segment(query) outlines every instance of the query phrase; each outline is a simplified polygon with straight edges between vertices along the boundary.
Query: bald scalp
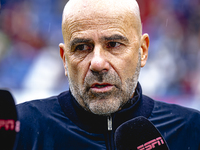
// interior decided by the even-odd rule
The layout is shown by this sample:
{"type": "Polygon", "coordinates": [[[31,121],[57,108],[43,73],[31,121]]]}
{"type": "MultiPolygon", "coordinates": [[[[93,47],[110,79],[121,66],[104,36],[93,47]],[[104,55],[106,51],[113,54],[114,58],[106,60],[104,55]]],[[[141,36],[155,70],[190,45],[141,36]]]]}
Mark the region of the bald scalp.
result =
{"type": "Polygon", "coordinates": [[[94,13],[96,14],[100,13],[98,14],[103,17],[109,15],[109,14],[113,14],[116,15],[116,19],[117,18],[119,14],[124,14],[122,15],[127,16],[128,13],[131,13],[131,16],[134,21],[134,26],[137,30],[139,35],[141,36],[142,34],[142,27],[141,23],[140,12],[138,4],[136,0],[69,0],[66,4],[63,11],[62,22],[62,29],[63,37],[65,36],[66,26],[67,22],[73,22],[72,19],[77,20],[81,18],[85,18],[85,20],[88,16],[92,17],[94,13]]]}

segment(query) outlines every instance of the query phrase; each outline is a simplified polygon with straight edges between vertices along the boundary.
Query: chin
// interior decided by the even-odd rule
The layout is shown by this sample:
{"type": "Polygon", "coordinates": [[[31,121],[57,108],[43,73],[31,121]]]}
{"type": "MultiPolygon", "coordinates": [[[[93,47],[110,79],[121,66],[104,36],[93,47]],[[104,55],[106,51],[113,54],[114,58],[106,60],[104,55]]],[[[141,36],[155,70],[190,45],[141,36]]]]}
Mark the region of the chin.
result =
{"type": "Polygon", "coordinates": [[[115,112],[118,111],[122,103],[121,102],[119,99],[113,99],[115,100],[111,99],[107,100],[105,99],[101,99],[103,100],[96,100],[92,102],[88,105],[89,107],[89,109],[92,113],[100,115],[110,115],[110,114],[115,112]]]}

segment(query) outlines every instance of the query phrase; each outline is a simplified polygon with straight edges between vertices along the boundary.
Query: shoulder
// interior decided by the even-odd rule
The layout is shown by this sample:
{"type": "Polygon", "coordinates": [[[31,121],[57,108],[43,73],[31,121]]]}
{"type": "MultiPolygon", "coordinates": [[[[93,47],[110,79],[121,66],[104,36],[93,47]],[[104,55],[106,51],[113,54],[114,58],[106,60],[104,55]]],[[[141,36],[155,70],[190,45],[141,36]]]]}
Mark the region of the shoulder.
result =
{"type": "Polygon", "coordinates": [[[58,100],[60,95],[67,95],[68,92],[64,92],[57,96],[53,96],[48,98],[42,99],[40,99],[29,101],[19,104],[16,106],[19,119],[19,120],[24,122],[25,121],[29,120],[32,122],[33,122],[39,118],[39,119],[43,119],[47,118],[51,116],[55,116],[58,114],[63,114],[61,107],[58,100]]]}
{"type": "Polygon", "coordinates": [[[68,118],[66,118],[65,114],[64,114],[58,101],[58,97],[60,96],[54,96],[52,97],[51,97],[43,99],[34,100],[22,103],[17,105],[17,109],[18,119],[20,122],[20,136],[23,137],[27,137],[31,136],[32,137],[36,136],[37,132],[42,132],[40,131],[46,132],[43,130],[47,130],[47,126],[49,130],[49,128],[55,128],[56,124],[56,121],[64,120],[68,121],[68,118]]]}
{"type": "MultiPolygon", "coordinates": [[[[200,116],[200,111],[190,108],[184,107],[179,105],[166,103],[165,102],[155,101],[154,104],[154,108],[152,112],[152,116],[161,116],[159,115],[167,117],[168,116],[179,117],[184,118],[189,121],[190,120],[194,119],[198,117],[198,119],[200,116]]],[[[199,123],[200,123],[200,119],[199,119],[199,123]]]]}
{"type": "Polygon", "coordinates": [[[17,105],[16,108],[17,106],[17,111],[19,115],[24,115],[22,114],[26,115],[31,113],[32,114],[36,112],[45,111],[47,111],[47,109],[50,109],[53,104],[57,103],[57,97],[55,96],[53,97],[42,99],[33,100],[22,103],[17,105]]]}
{"type": "Polygon", "coordinates": [[[154,103],[154,107],[151,115],[149,119],[158,129],[166,140],[169,145],[172,149],[176,146],[176,149],[182,149],[188,147],[192,149],[197,149],[197,148],[200,143],[199,135],[200,133],[200,113],[199,111],[194,109],[188,108],[174,104],[170,104],[162,102],[156,101],[154,103]],[[176,141],[173,140],[176,139],[176,141]],[[190,137],[189,139],[187,138],[190,137]]]}
{"type": "Polygon", "coordinates": [[[40,110],[43,111],[54,108],[55,106],[55,105],[59,104],[58,101],[59,98],[66,99],[71,96],[69,96],[69,91],[65,91],[67,92],[63,92],[56,96],[54,96],[42,99],[38,99],[29,101],[22,103],[16,105],[18,112],[21,112],[19,113],[29,110],[29,112],[32,111],[40,110]]]}
{"type": "Polygon", "coordinates": [[[162,121],[168,123],[168,124],[173,122],[177,124],[179,123],[177,122],[181,122],[188,125],[192,124],[195,125],[199,125],[200,127],[200,111],[190,108],[184,107],[179,105],[166,103],[157,101],[154,102],[154,107],[152,111],[152,113],[149,119],[158,124],[159,122],[161,123],[162,121]]]}
{"type": "Polygon", "coordinates": [[[52,97],[50,98],[34,100],[22,103],[17,105],[17,110],[18,116],[20,123],[20,130],[27,130],[32,131],[33,125],[35,126],[39,126],[40,123],[48,120],[47,119],[53,112],[56,109],[52,107],[59,107],[57,103],[57,99],[56,97],[52,97]]]}

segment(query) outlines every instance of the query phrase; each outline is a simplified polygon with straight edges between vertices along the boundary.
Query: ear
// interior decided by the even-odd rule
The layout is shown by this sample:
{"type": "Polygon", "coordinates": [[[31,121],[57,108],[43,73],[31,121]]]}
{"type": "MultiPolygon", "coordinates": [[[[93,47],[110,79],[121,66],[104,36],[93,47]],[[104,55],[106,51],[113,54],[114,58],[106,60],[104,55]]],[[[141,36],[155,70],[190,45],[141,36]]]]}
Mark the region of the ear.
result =
{"type": "Polygon", "coordinates": [[[141,49],[140,47],[141,53],[141,67],[144,67],[146,63],[148,56],[149,41],[149,35],[147,34],[143,34],[141,38],[141,49]]]}
{"type": "Polygon", "coordinates": [[[60,51],[60,55],[63,62],[65,71],[65,75],[67,76],[67,65],[65,55],[65,47],[63,43],[60,43],[59,45],[60,51]]]}

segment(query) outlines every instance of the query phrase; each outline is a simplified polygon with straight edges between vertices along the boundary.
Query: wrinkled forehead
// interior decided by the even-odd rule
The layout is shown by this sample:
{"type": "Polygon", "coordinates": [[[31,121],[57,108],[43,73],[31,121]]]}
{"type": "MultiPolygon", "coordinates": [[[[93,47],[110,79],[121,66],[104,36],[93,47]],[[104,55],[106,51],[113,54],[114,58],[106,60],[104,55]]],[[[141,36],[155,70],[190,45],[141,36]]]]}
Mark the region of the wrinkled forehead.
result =
{"type": "Polygon", "coordinates": [[[111,18],[114,20],[121,20],[124,24],[124,20],[128,24],[134,24],[138,31],[140,30],[141,23],[138,4],[135,0],[70,0],[66,5],[63,11],[63,19],[62,24],[63,36],[65,36],[67,29],[67,28],[72,27],[75,23],[80,22],[79,24],[81,27],[81,22],[85,20],[93,20],[99,23],[100,25],[102,19],[103,20],[105,21],[104,17],[105,18],[111,18]]]}

